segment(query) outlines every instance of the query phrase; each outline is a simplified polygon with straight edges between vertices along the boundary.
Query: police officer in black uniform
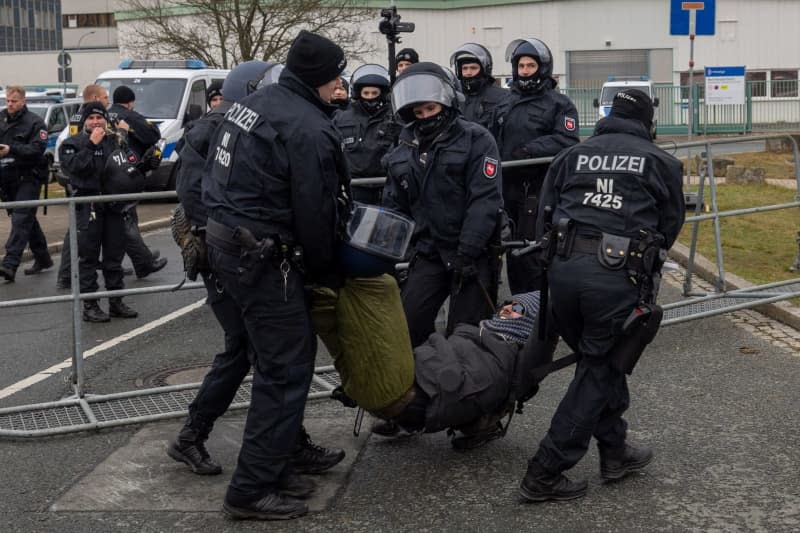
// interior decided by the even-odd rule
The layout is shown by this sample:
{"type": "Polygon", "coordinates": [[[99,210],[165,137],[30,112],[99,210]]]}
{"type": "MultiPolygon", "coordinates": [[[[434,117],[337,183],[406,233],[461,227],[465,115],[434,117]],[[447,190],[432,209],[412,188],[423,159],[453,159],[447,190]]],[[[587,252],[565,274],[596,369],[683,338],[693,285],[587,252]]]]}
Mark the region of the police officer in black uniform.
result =
{"type": "MultiPolygon", "coordinates": [[[[218,283],[213,271],[200,271],[208,293],[208,302],[225,333],[225,350],[217,355],[195,398],[189,406],[189,415],[177,438],[169,445],[168,454],[176,460],[188,464],[196,474],[213,475],[221,472],[221,466],[213,460],[204,446],[216,420],[226,411],[251,367],[248,351],[249,342],[247,331],[236,303],[218,283]]],[[[224,95],[223,101],[205,116],[192,124],[185,133],[177,149],[180,155],[176,187],[183,211],[202,239],[208,213],[201,199],[201,188],[209,146],[217,128],[232,105],[259,88],[277,82],[284,67],[280,64],[255,60],[239,64],[226,77],[222,91],[224,95]]],[[[315,474],[328,470],[343,459],[345,453],[339,449],[328,449],[314,444],[302,428],[290,460],[295,472],[315,474]]]]}
{"type": "Polygon", "coordinates": [[[493,63],[491,53],[482,45],[475,43],[466,43],[460,47],[451,55],[450,63],[460,81],[465,98],[463,113],[465,119],[491,129],[495,114],[495,109],[511,97],[509,91],[496,85],[492,72],[493,63]]]}
{"type": "Polygon", "coordinates": [[[278,83],[266,86],[231,106],[217,131],[209,153],[208,174],[202,181],[202,197],[208,211],[206,238],[210,266],[221,287],[237,305],[251,344],[254,371],[251,400],[240,454],[222,509],[233,518],[288,519],[306,514],[307,504],[296,498],[310,495],[314,483],[293,474],[290,458],[295,447],[312,376],[316,347],[305,283],[339,287],[341,280],[335,256],[350,208],[349,179],[339,136],[331,121],[335,108],[329,102],[346,62],[342,49],[327,38],[302,30],[291,46],[278,83]]]}
{"type": "MultiPolygon", "coordinates": [[[[350,79],[353,92],[352,104],[347,110],[337,113],[334,119],[334,123],[341,134],[345,149],[345,154],[352,178],[367,178],[385,176],[385,171],[380,161],[386,153],[396,145],[401,127],[395,120],[389,103],[390,89],[389,73],[384,66],[368,63],[357,68],[350,79]]],[[[381,187],[353,186],[353,197],[355,201],[370,204],[380,204],[381,187]]]]}
{"type": "Polygon", "coordinates": [[[681,185],[681,162],[652,144],[650,136],[654,108],[648,95],[632,88],[616,94],[609,117],[598,121],[593,138],[561,153],[552,164],[541,192],[539,236],[545,224],[545,206],[550,206],[559,244],[548,272],[555,328],[579,357],[573,380],[553,417],[549,430],[532,459],[519,489],[524,498],[534,501],[575,499],[586,494],[587,482],[572,482],[561,473],[575,465],[586,452],[592,435],[598,442],[601,478],[613,481],[645,467],[653,458],[652,450],[626,443],[627,424],[622,417],[630,402],[625,373],[630,373],[648,338],[635,353],[627,349],[643,329],[622,330],[628,319],[659,311],[655,303],[661,265],[683,224],[685,208],[681,185]]]}
{"type": "MultiPolygon", "coordinates": [[[[45,125],[39,116],[27,110],[24,87],[13,86],[6,89],[6,109],[0,112],[0,200],[12,201],[38,200],[42,186],[48,179],[48,165],[44,155],[48,137],[45,125]]],[[[11,231],[5,246],[6,254],[0,265],[0,276],[9,282],[13,282],[25,247],[30,246],[35,260],[34,265],[23,272],[27,275],[35,274],[54,265],[48,251],[46,239],[36,218],[37,207],[8,210],[11,217],[11,231]]]]}
{"type": "MultiPolygon", "coordinates": [[[[108,111],[100,102],[90,102],[82,107],[82,132],[65,140],[59,148],[62,168],[69,178],[76,197],[137,192],[127,188],[128,182],[136,181],[142,189],[144,181],[143,169],[138,168],[142,163],[133,151],[127,147],[127,126],[121,122],[116,129],[110,127],[108,111]]],[[[124,255],[124,224],[122,210],[125,206],[117,201],[93,204],[77,204],[76,209],[78,240],[80,287],[82,293],[97,292],[97,268],[102,267],[106,290],[119,290],[124,287],[121,261],[124,255]],[[103,259],[101,264],[100,259],[101,251],[103,259]]],[[[100,307],[96,299],[84,300],[83,320],[90,322],[108,322],[110,317],[135,318],[139,314],[121,301],[121,297],[111,297],[108,315],[100,307]]]]}
{"type": "Polygon", "coordinates": [[[412,48],[403,48],[397,53],[395,58],[396,62],[396,75],[399,76],[407,68],[413,64],[417,64],[420,61],[418,52],[412,48]]]}
{"type": "MultiPolygon", "coordinates": [[[[568,97],[557,91],[557,81],[552,78],[553,64],[552,55],[546,44],[535,38],[513,40],[506,49],[506,60],[511,62],[513,79],[510,99],[498,108],[494,128],[499,132],[497,137],[503,162],[507,161],[554,156],[563,149],[579,142],[578,112],[568,97]]],[[[515,224],[515,237],[532,239],[535,234],[536,210],[539,192],[547,170],[546,165],[536,165],[504,169],[503,197],[509,217],[515,224]]],[[[507,264],[509,287],[512,293],[525,293],[539,288],[541,271],[530,256],[516,257],[508,253],[507,264]]]]}
{"type": "Polygon", "coordinates": [[[413,346],[421,345],[434,330],[435,316],[446,298],[450,296],[449,330],[458,322],[474,324],[494,313],[494,304],[488,295],[491,277],[487,249],[501,204],[501,174],[496,143],[486,128],[459,118],[456,86],[443,68],[428,61],[409,66],[392,87],[392,105],[406,125],[401,133],[398,147],[386,156],[387,182],[384,191],[383,205],[411,216],[416,224],[412,243],[416,252],[401,294],[413,346]]]}
{"type": "Polygon", "coordinates": [[[340,86],[337,87],[330,102],[333,105],[337,107],[337,112],[334,116],[339,113],[347,110],[350,106],[350,85],[345,75],[340,77],[341,82],[340,86]]]}
{"type": "MultiPolygon", "coordinates": [[[[127,86],[121,85],[114,90],[112,97],[113,104],[108,110],[112,123],[122,120],[128,125],[128,140],[129,148],[141,159],[147,158],[153,170],[160,164],[160,157],[153,152],[161,136],[159,128],[134,109],[135,103],[135,92],[127,86]]],[[[137,201],[127,204],[123,212],[126,233],[125,252],[131,259],[137,278],[143,278],[164,268],[168,262],[167,258],[153,252],[143,241],[138,225],[137,201]]]]}

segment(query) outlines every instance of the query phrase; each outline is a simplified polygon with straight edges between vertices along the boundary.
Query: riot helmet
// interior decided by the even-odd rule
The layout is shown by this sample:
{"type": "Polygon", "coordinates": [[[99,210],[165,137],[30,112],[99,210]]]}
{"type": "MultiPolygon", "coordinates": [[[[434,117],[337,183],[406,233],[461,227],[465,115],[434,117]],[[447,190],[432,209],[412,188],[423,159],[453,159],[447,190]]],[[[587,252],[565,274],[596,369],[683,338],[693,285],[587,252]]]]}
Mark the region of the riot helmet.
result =
{"type": "Polygon", "coordinates": [[[397,79],[392,88],[391,95],[393,110],[407,123],[413,122],[415,118],[413,112],[414,106],[429,102],[434,102],[451,109],[459,109],[459,103],[458,92],[454,83],[455,77],[445,69],[434,63],[428,62],[421,62],[409,66],[397,79]]]}
{"type": "Polygon", "coordinates": [[[357,68],[353,73],[350,79],[350,84],[352,88],[352,96],[355,101],[361,99],[361,89],[364,87],[375,87],[381,89],[381,97],[385,100],[388,94],[391,84],[388,70],[381,65],[375,64],[366,64],[357,68]]]}
{"type": "Polygon", "coordinates": [[[511,42],[507,47],[505,56],[507,61],[511,62],[513,82],[522,90],[534,90],[539,88],[544,80],[551,79],[553,66],[552,61],[552,54],[546,44],[540,40],[535,38],[528,38],[526,39],[517,39],[511,42]],[[538,63],[538,69],[532,76],[526,77],[520,77],[518,71],[518,64],[521,57],[524,56],[532,57],[538,63]]]}
{"type": "Polygon", "coordinates": [[[492,69],[493,63],[491,54],[487,48],[482,45],[475,43],[465,43],[454,52],[450,58],[450,65],[455,71],[457,77],[463,82],[461,68],[463,64],[472,63],[478,63],[482,69],[480,75],[488,77],[492,79],[492,69]]]}
{"type": "Polygon", "coordinates": [[[238,102],[248,95],[256,91],[265,74],[277,64],[270,61],[251,60],[241,63],[232,69],[227,75],[223,84],[222,91],[224,100],[232,102],[238,102]]]}
{"type": "Polygon", "coordinates": [[[264,74],[260,81],[258,82],[257,89],[261,89],[261,88],[278,82],[280,75],[284,69],[284,65],[280,63],[267,62],[271,64],[264,73],[264,74]]]}
{"type": "Polygon", "coordinates": [[[394,271],[395,264],[404,260],[415,226],[414,222],[406,216],[383,207],[364,204],[355,202],[346,228],[344,243],[340,245],[339,254],[341,267],[346,275],[352,277],[371,277],[394,271]]]}

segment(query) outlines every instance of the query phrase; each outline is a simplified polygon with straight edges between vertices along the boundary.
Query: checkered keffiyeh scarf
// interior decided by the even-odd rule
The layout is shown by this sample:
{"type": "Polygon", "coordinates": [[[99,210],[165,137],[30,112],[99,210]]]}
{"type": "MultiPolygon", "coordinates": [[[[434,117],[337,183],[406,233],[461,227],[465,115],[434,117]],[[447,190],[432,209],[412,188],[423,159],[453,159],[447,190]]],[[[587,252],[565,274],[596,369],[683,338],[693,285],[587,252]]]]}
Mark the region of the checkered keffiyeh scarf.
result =
{"type": "Polygon", "coordinates": [[[508,341],[524,345],[533,330],[536,318],[538,314],[540,302],[540,291],[534,291],[534,292],[512,295],[510,299],[506,301],[504,305],[511,302],[518,302],[522,304],[525,310],[523,316],[516,318],[502,318],[496,313],[492,319],[483,320],[479,323],[481,328],[499,335],[508,341]]]}

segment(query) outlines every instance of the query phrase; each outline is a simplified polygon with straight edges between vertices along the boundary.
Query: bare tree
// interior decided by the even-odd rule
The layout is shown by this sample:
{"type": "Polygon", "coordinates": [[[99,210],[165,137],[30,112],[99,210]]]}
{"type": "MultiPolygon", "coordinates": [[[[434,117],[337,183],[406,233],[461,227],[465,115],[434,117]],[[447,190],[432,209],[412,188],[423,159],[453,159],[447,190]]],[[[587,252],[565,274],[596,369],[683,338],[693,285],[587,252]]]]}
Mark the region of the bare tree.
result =
{"type": "Polygon", "coordinates": [[[377,10],[359,7],[360,2],[352,0],[193,0],[174,2],[159,0],[128,0],[124,3],[130,7],[123,20],[130,25],[127,31],[120,31],[120,40],[123,48],[142,59],[151,59],[160,57],[201,59],[211,67],[230,68],[241,62],[254,59],[283,61],[296,34],[302,29],[325,35],[343,48],[350,59],[356,59],[372,51],[361,24],[374,16],[377,26],[377,10]]]}

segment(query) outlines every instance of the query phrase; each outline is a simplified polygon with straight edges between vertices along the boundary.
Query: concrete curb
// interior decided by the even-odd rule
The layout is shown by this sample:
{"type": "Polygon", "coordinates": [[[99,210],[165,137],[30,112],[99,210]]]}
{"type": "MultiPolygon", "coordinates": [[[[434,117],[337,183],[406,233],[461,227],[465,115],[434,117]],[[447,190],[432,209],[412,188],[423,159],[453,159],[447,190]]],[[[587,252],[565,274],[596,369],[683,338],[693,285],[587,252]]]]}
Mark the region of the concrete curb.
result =
{"type": "MultiPolygon", "coordinates": [[[[140,232],[152,231],[170,226],[171,217],[165,217],[157,219],[139,223],[140,232]]],[[[48,250],[51,255],[60,254],[62,247],[63,241],[59,240],[58,242],[48,244],[48,250]]],[[[21,258],[21,262],[26,262],[31,261],[34,259],[30,250],[26,249],[21,258]]]]}
{"type": "MultiPolygon", "coordinates": [[[[753,308],[758,312],[794,328],[800,330],[800,308],[784,301],[760,306],[753,308]]],[[[694,259],[693,272],[706,281],[711,282],[717,277],[717,265],[696,252],[694,259]]],[[[688,264],[689,247],[676,242],[670,251],[669,256],[685,268],[688,264]]],[[[740,289],[754,287],[754,284],[729,272],[725,272],[726,284],[729,289],[740,289]]]]}

